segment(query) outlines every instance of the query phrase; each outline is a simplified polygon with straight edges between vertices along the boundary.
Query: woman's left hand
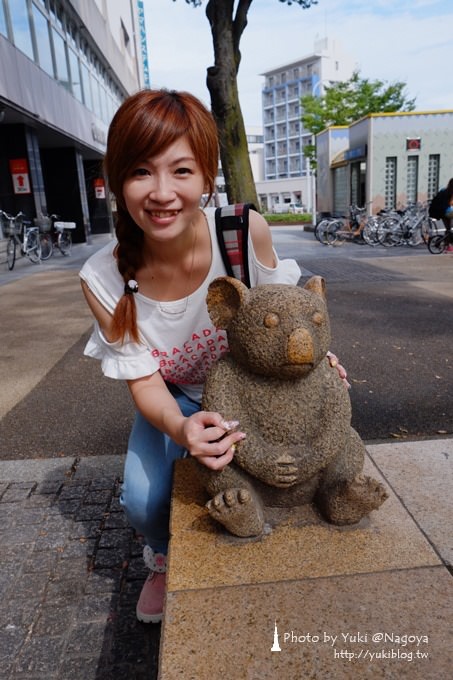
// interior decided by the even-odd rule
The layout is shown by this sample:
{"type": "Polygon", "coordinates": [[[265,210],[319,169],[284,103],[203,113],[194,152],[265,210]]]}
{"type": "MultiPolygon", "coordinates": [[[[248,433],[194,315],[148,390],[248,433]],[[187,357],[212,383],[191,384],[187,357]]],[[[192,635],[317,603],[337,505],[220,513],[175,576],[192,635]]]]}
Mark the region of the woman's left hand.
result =
{"type": "Polygon", "coordinates": [[[336,355],[329,351],[328,350],[327,355],[329,360],[330,366],[337,369],[339,375],[344,385],[349,390],[351,386],[347,379],[347,373],[344,367],[340,364],[336,355]]]}

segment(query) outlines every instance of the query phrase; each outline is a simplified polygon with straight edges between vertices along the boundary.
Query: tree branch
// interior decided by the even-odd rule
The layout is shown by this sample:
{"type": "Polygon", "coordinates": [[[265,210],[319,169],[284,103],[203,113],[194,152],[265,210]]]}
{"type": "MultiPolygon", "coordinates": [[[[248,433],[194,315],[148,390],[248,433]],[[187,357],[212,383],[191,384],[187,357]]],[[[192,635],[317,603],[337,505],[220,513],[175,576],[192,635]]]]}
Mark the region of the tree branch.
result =
{"type": "Polygon", "coordinates": [[[239,61],[240,59],[239,46],[241,37],[247,25],[247,16],[248,12],[253,0],[240,0],[236,12],[233,22],[233,35],[235,52],[239,52],[239,61]]]}

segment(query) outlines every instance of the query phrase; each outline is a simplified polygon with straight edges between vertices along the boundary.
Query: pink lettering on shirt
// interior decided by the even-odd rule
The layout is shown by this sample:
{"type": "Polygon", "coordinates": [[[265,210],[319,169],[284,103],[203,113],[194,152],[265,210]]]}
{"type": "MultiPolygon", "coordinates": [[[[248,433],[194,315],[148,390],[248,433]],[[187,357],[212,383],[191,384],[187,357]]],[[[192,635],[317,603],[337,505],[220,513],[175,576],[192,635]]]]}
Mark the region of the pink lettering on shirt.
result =
{"type": "Polygon", "coordinates": [[[166,381],[181,384],[200,384],[204,383],[208,371],[214,362],[229,351],[226,333],[221,329],[213,329],[207,328],[192,334],[181,346],[165,347],[152,347],[150,351],[153,357],[159,359],[159,369],[166,381]]]}

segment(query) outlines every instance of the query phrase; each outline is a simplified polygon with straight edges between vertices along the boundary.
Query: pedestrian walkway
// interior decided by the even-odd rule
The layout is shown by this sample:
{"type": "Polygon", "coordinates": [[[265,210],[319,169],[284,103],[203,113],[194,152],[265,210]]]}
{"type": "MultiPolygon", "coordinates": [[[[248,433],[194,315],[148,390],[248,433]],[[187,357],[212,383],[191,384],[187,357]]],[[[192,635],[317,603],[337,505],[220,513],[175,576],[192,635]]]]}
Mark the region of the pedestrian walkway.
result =
{"type": "MultiPolygon", "coordinates": [[[[302,526],[288,526],[259,542],[233,541],[215,530],[206,515],[197,481],[186,467],[178,469],[174,501],[168,599],[161,659],[161,680],[261,679],[314,677],[331,678],[401,678],[426,680],[448,678],[451,667],[452,553],[451,538],[451,489],[453,481],[453,438],[444,440],[382,444],[367,447],[374,475],[381,475],[391,498],[358,529],[337,530],[309,522],[302,526]],[[280,632],[281,653],[277,658],[271,651],[275,620],[280,632]],[[365,659],[345,657],[346,652],[357,654],[368,649],[365,659]],[[331,644],[320,639],[331,635],[331,644]],[[380,640],[380,634],[394,637],[380,640]]],[[[0,589],[0,680],[131,680],[157,678],[160,626],[146,626],[135,621],[135,602],[146,574],[141,557],[142,548],[128,526],[118,501],[123,459],[117,455],[85,458],[0,461],[0,589]]]]}
{"type": "MultiPolygon", "coordinates": [[[[82,351],[92,320],[80,293],[76,259],[64,258],[60,270],[23,264],[27,276],[0,282],[0,384],[0,594],[0,680],[154,680],[157,676],[160,628],[136,622],[135,603],[145,575],[140,544],[127,525],[118,502],[126,438],[132,412],[125,385],[102,379],[99,365],[83,357],[82,351]]],[[[445,621],[445,607],[451,607],[451,543],[447,533],[451,524],[451,483],[452,439],[438,437],[432,441],[394,442],[369,446],[370,464],[377,466],[392,491],[391,500],[353,545],[363,567],[355,572],[337,566],[343,543],[337,540],[338,555],[328,541],[320,544],[332,558],[331,573],[321,573],[323,550],[311,552],[319,571],[288,571],[282,551],[269,550],[267,542],[260,544],[268,569],[265,581],[256,577],[257,561],[225,560],[225,552],[233,556],[232,546],[211,533],[203,549],[186,551],[183,539],[170,557],[172,574],[167,622],[165,626],[162,680],[267,678],[342,677],[325,673],[325,650],[285,641],[281,633],[313,634],[324,626],[326,634],[352,633],[354,625],[392,627],[393,633],[428,635],[430,659],[437,679],[443,678],[445,655],[451,647],[451,631],[445,621]],[[272,643],[275,616],[279,623],[281,655],[265,655],[272,643]],[[211,632],[202,647],[195,634],[201,621],[211,621],[211,632]],[[255,578],[246,597],[238,579],[255,578]],[[219,665],[203,664],[215,648],[219,665]],[[275,572],[270,573],[277,563],[282,583],[274,589],[275,572]],[[304,619],[293,617],[295,608],[304,613],[304,619]],[[402,551],[413,539],[415,551],[402,551]],[[422,600],[414,599],[417,592],[425,593],[422,600]]],[[[360,339],[360,365],[370,383],[354,371],[353,393],[366,405],[372,389],[383,398],[371,411],[374,420],[385,420],[387,429],[402,434],[388,423],[392,412],[398,410],[398,425],[415,410],[422,383],[424,418],[432,423],[438,403],[447,404],[448,370],[425,361],[427,372],[412,359],[389,364],[394,384],[376,382],[386,368],[367,348],[384,343],[389,362],[409,341],[405,335],[414,335],[416,348],[427,342],[437,358],[436,347],[445,348],[445,341],[436,325],[435,295],[440,292],[439,308],[445,310],[451,299],[444,292],[442,260],[404,257],[372,262],[392,274],[402,272],[397,292],[382,302],[382,319],[402,302],[401,325],[382,324],[384,336],[365,342],[371,319],[357,302],[373,289],[360,282],[360,296],[346,291],[345,283],[330,286],[336,336],[351,354],[344,359],[352,368],[360,339]],[[402,376],[406,387],[414,374],[413,401],[402,399],[402,376]],[[424,266],[428,268],[425,287],[416,285],[424,266]],[[409,302],[415,305],[408,321],[409,302]]],[[[186,522],[185,536],[205,526],[203,505],[183,495],[178,516],[186,522]]],[[[366,674],[343,677],[400,678],[415,665],[401,666],[402,658],[387,665],[367,664],[366,674]]],[[[95,249],[81,244],[82,260],[95,249]]],[[[441,331],[447,333],[449,319],[440,318],[441,331]]],[[[341,532],[349,547],[351,532],[341,532]]],[[[374,318],[381,309],[373,302],[374,318]]],[[[354,279],[353,264],[346,263],[354,279]]]]}

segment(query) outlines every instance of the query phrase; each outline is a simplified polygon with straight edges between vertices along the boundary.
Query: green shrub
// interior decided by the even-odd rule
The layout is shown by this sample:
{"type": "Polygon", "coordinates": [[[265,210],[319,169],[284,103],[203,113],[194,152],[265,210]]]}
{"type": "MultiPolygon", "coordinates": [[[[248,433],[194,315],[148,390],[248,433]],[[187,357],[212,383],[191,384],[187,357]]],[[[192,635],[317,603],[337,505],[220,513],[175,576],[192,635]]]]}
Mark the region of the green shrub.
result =
{"type": "Polygon", "coordinates": [[[312,219],[311,214],[303,214],[283,213],[279,214],[269,213],[264,213],[263,216],[269,224],[298,224],[311,223],[312,219]]]}

